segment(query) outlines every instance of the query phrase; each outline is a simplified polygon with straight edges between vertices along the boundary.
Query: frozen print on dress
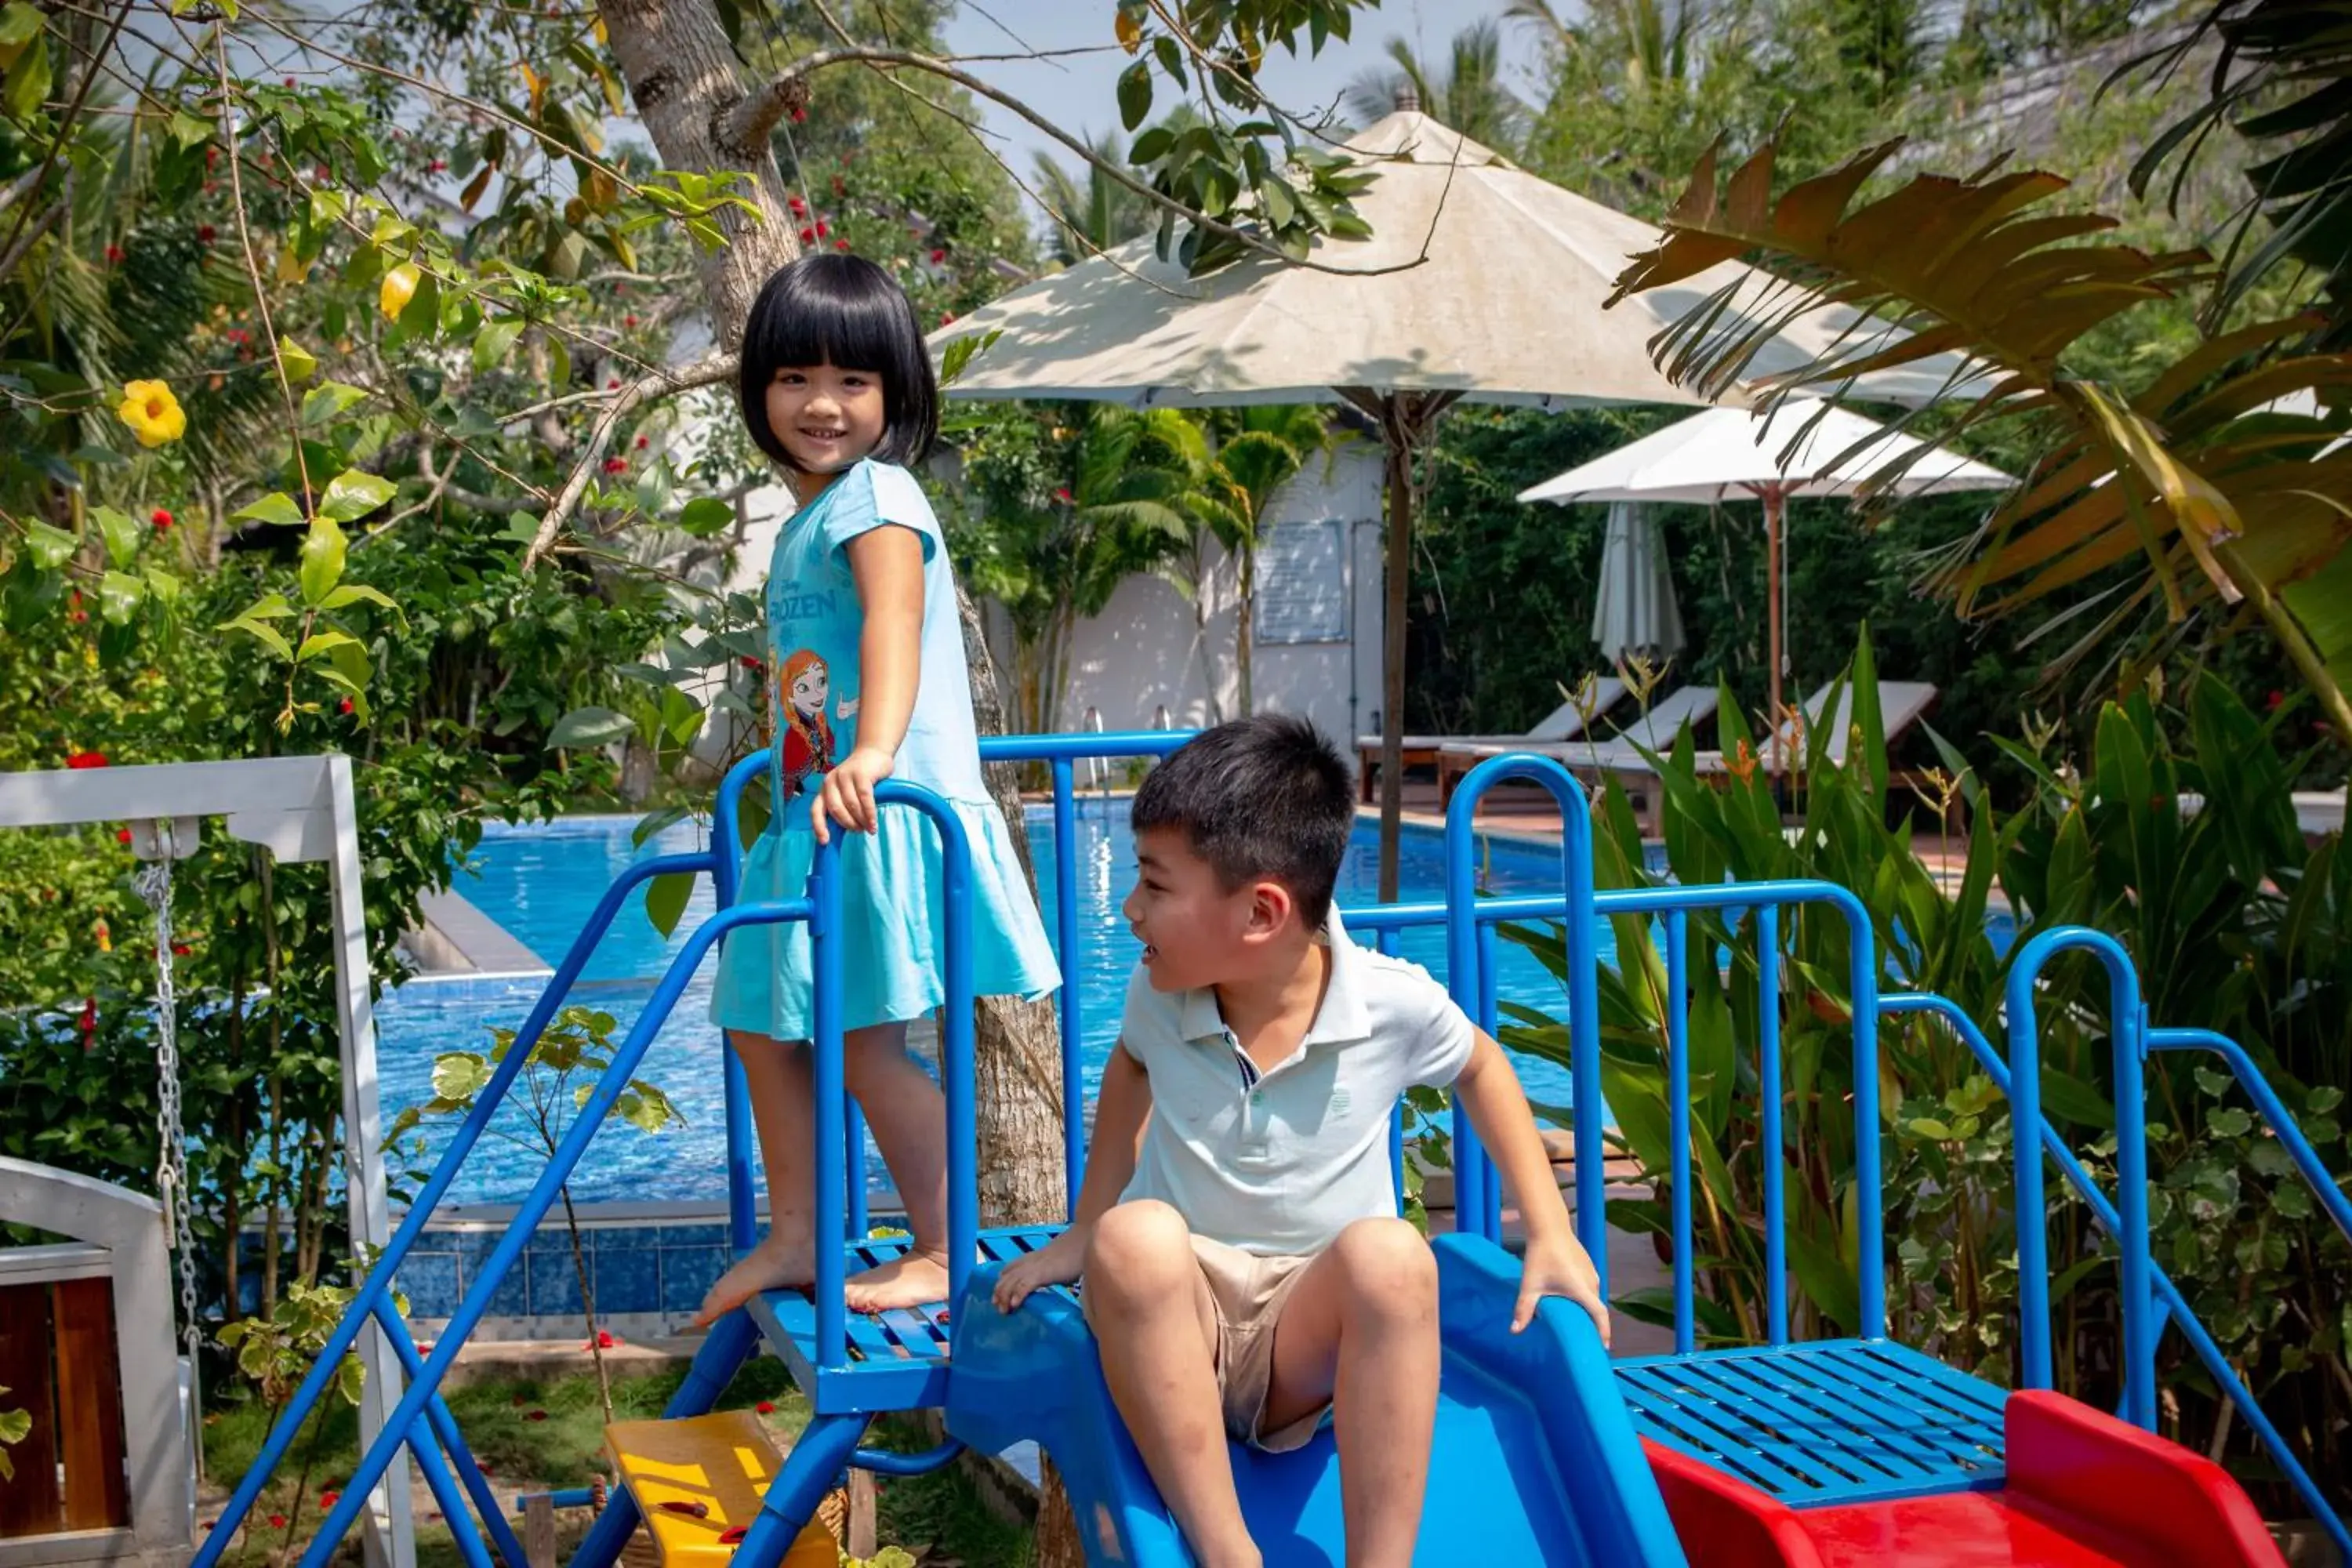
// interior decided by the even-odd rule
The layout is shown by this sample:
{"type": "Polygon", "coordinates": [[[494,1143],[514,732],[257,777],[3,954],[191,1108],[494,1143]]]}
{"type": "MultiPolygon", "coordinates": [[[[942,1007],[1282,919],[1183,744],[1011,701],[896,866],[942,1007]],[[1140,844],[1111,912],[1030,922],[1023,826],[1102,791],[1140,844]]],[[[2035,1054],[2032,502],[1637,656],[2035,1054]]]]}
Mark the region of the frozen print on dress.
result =
{"type": "Polygon", "coordinates": [[[829,669],[815,651],[804,647],[794,651],[781,661],[776,687],[781,752],[781,787],[785,799],[793,798],[809,774],[829,772],[835,761],[834,732],[825,710],[830,694],[829,669]]]}

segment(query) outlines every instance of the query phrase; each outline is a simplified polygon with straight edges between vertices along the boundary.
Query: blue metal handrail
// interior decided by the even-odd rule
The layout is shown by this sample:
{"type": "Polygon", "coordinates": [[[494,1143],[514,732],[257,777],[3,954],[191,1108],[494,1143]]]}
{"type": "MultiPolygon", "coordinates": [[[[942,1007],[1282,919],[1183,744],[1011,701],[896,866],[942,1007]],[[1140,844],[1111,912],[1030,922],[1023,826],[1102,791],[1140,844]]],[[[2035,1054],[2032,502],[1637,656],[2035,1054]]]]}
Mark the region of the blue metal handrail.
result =
{"type": "MultiPolygon", "coordinates": [[[[2150,1259],[2150,1281],[2165,1313],[2180,1331],[2207,1373],[2225,1393],[2345,1561],[2352,1561],[2352,1535],[2284,1436],[2273,1424],[2165,1270],[2150,1259]]],[[[2021,1122],[2011,1072],[1972,1018],[1952,1000],[1936,994],[1905,993],[1882,997],[1879,1006],[1884,1015],[1923,1014],[1939,1018],[1968,1046],[2000,1091],[2011,1101],[2013,1119],[2021,1122]]],[[[2051,1122],[2044,1119],[2039,1128],[2039,1145],[2091,1210],[2095,1223],[2112,1238],[2123,1235],[2123,1222],[2116,1207],[2051,1122]]],[[[2241,1079],[2259,1100],[2269,1100],[2279,1112],[2273,1127],[2291,1130],[2294,1140],[2307,1151],[2309,1146],[2235,1042],[2202,1030],[2150,1030],[2150,1048],[2214,1048],[2244,1068],[2241,1079]]],[[[2322,1181],[2323,1195],[2336,1191],[2333,1182],[2322,1181]]]]}
{"type": "Polygon", "coordinates": [[[2241,1086],[2255,1102],[2257,1110],[2347,1242],[2352,1242],[2352,1202],[2322,1162],[2297,1122],[2240,1043],[2213,1031],[2200,1028],[2170,1027],[2148,1029],[2144,1039],[2147,1050],[2207,1050],[2221,1056],[2241,1086]]]}
{"type": "Polygon", "coordinates": [[[2122,944],[2105,933],[2078,927],[2055,927],[2032,937],[2014,956],[2005,992],[2012,1089],[2021,1368],[2027,1387],[2051,1389],[2053,1380],[2043,1173],[2039,1152],[2042,1122],[2036,982],[2050,958],[2070,950],[2089,952],[2105,967],[2109,981],[2117,1150],[2117,1241],[2121,1255],[2125,1418],[2152,1433],[2157,1424],[2155,1354],[2158,1323],[2151,1287],[2142,1041],[2147,1021],[2137,969],[2122,944]]]}

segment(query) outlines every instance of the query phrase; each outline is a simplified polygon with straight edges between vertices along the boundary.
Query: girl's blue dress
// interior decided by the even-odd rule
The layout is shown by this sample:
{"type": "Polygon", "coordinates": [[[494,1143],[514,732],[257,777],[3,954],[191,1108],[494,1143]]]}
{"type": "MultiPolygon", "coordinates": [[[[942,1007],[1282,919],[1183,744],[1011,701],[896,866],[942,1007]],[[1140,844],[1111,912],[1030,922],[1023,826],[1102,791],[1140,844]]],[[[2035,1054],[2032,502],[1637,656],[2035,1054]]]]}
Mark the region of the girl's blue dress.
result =
{"type": "MultiPolygon", "coordinates": [[[[941,795],[963,823],[972,849],[975,994],[1042,996],[1060,984],[1060,973],[1006,825],[982,782],[955,588],[940,525],[916,479],[900,467],[862,460],[787,521],[775,544],[766,592],[770,713],[776,739],[772,819],[744,860],[740,897],[746,901],[796,898],[803,892],[814,846],[805,783],[847,755],[856,743],[862,611],[845,551],[846,542],[873,528],[896,524],[918,532],[924,545],[924,603],[917,700],[892,776],[941,795]]],[[[840,832],[845,939],[843,1027],[915,1019],[943,1004],[942,857],[935,826],[913,806],[884,805],[876,833],[840,832]]],[[[725,937],[710,1015],[720,1026],[794,1041],[810,1037],[811,951],[805,926],[798,921],[738,929],[725,937]]]]}

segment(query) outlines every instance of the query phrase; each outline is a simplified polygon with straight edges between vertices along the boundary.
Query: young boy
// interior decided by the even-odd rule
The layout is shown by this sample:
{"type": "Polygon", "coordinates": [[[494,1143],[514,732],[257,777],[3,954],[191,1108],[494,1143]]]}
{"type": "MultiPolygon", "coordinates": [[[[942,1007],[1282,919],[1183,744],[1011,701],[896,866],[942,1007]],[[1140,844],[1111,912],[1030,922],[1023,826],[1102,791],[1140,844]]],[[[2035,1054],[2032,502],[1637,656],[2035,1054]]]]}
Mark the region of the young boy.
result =
{"type": "Polygon", "coordinates": [[[1417,1539],[1440,1375],[1435,1260],[1421,1235],[1396,1215],[1389,1133],[1396,1099],[1411,1085],[1452,1086],[1520,1208],[1528,1238],[1514,1331],[1525,1327],[1546,1294],[1571,1298],[1609,1334],[1594,1268],[1573,1233],[1528,1104],[1507,1060],[1421,968],[1354,945],[1331,903],[1354,819],[1354,791],[1341,755],[1304,720],[1267,715],[1218,726],[1171,755],[1147,777],[1132,806],[1139,878],[1122,911],[1145,946],[1099,1094],[1091,1151],[1075,1221],[1052,1245],[1005,1268],[994,1300],[1009,1311],[1037,1289],[1079,1279],[1110,1391],[1154,1479],[1204,1568],[1253,1568],[1263,1561],[1243,1521],[1223,1436],[1276,1451],[1305,1444],[1329,1409],[1339,1447],[1350,1568],[1409,1564],[1417,1539]]]}

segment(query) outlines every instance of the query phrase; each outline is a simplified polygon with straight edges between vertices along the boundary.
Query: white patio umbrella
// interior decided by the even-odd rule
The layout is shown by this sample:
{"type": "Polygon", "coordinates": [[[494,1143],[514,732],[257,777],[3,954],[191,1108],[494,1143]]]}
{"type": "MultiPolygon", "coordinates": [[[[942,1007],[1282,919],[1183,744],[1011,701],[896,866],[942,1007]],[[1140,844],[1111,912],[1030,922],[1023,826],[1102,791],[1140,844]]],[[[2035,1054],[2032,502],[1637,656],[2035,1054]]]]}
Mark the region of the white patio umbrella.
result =
{"type": "Polygon", "coordinates": [[[1685,632],[1654,507],[1621,500],[1610,506],[1591,636],[1604,658],[1620,665],[1638,655],[1661,661],[1670,658],[1685,645],[1685,632]]]}
{"type": "Polygon", "coordinates": [[[1741,409],[1711,408],[1518,493],[1519,501],[1675,501],[1712,503],[1737,497],[1757,496],[1764,502],[1767,531],[1769,716],[1775,731],[1783,720],[1785,501],[1791,497],[1852,497],[1908,454],[1920,453],[1903,472],[1885,481],[1885,491],[1899,497],[2011,488],[2018,481],[2000,470],[1938,447],[1921,451],[1924,444],[1843,409],[1813,399],[1790,398],[1767,418],[1741,409]]]}
{"type": "MultiPolygon", "coordinates": [[[[1750,280],[1739,302],[1752,305],[1771,282],[1729,262],[1603,310],[1617,275],[1661,237],[1652,226],[1533,176],[1421,113],[1406,96],[1397,112],[1346,140],[1347,150],[1378,164],[1379,179],[1354,205],[1374,231],[1365,241],[1318,240],[1305,268],[1255,254],[1196,279],[1154,257],[1151,239],[1134,241],[1002,297],[931,336],[935,353],[960,340],[1001,331],[949,390],[961,398],[1110,400],[1139,407],[1346,401],[1375,421],[1386,447],[1388,510],[1381,895],[1394,896],[1412,456],[1442,410],[1458,399],[1552,407],[1606,403],[1702,404],[1653,367],[1649,339],[1723,286],[1750,280]]],[[[1755,375],[1793,368],[1837,347],[1850,355],[1876,331],[1840,306],[1805,315],[1757,356],[1755,375]]],[[[1948,395],[1958,362],[1946,355],[1869,381],[1870,396],[1912,403],[1948,395]]]]}

